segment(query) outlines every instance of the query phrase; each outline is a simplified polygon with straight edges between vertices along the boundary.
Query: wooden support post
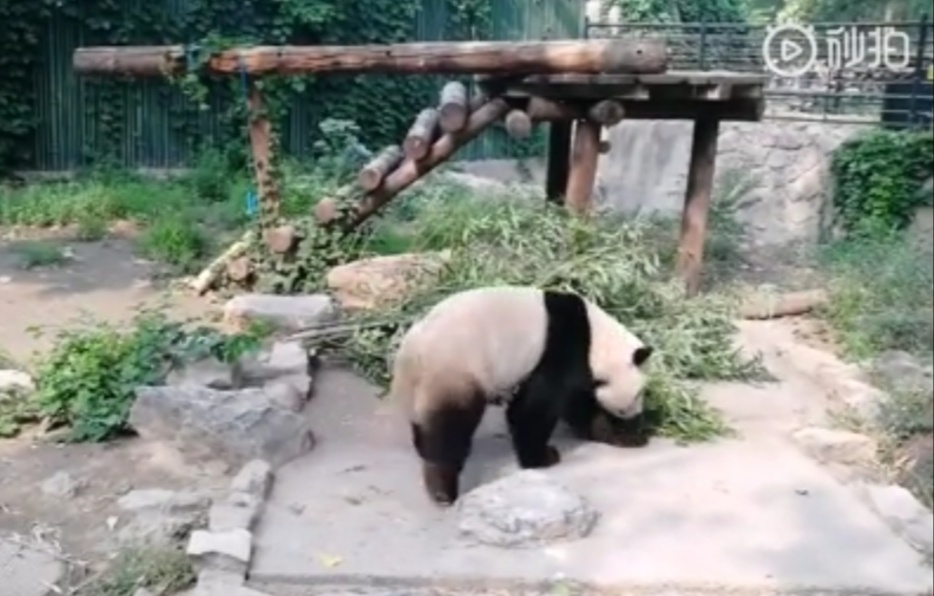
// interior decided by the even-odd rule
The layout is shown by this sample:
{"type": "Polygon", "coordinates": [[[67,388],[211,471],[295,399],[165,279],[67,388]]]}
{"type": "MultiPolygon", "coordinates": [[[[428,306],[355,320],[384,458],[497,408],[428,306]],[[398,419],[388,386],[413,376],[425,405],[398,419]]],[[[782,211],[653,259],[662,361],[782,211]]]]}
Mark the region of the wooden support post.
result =
{"type": "Polygon", "coordinates": [[[264,111],[261,90],[251,85],[248,98],[250,113],[249,134],[252,152],[254,169],[260,206],[260,211],[264,222],[273,222],[279,213],[280,195],[278,184],[272,166],[271,125],[264,111]]]}
{"type": "Polygon", "coordinates": [[[592,195],[599,155],[601,126],[589,120],[577,120],[568,176],[565,204],[571,212],[581,216],[590,213],[592,209],[592,195]]]}
{"type": "Polygon", "coordinates": [[[568,174],[570,159],[570,150],[572,121],[568,120],[551,121],[549,135],[546,176],[546,200],[558,203],[563,201],[568,179],[568,174]]]}
{"type": "Polygon", "coordinates": [[[681,233],[678,254],[678,271],[684,280],[687,296],[694,296],[699,292],[708,214],[710,208],[715,168],[719,127],[719,121],[712,119],[695,120],[693,133],[691,154],[682,219],[681,233]]]}

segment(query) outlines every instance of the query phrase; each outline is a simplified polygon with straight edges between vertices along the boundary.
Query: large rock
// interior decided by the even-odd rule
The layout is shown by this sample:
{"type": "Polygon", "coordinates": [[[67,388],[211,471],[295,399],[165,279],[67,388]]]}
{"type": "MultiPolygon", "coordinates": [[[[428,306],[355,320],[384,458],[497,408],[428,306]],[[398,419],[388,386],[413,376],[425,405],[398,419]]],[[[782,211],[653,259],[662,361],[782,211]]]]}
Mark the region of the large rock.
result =
{"type": "Polygon", "coordinates": [[[36,389],[32,378],[28,373],[13,369],[0,369],[0,395],[5,394],[23,394],[30,393],[36,389]]]}
{"type": "Polygon", "coordinates": [[[327,275],[327,284],[344,310],[350,311],[372,310],[401,299],[419,282],[439,274],[444,264],[450,256],[447,251],[432,253],[415,253],[381,256],[359,260],[332,268],[327,275]]]}
{"type": "Polygon", "coordinates": [[[239,528],[223,531],[212,531],[198,530],[192,533],[187,549],[187,553],[192,560],[197,570],[202,571],[206,569],[231,572],[243,577],[246,573],[252,554],[252,533],[245,529],[239,528]]]}
{"type": "Polygon", "coordinates": [[[182,452],[194,457],[220,458],[234,465],[241,465],[252,459],[262,459],[277,467],[311,450],[314,445],[314,437],[306,420],[299,414],[281,407],[261,388],[250,388],[234,391],[221,391],[198,387],[141,387],[136,390],[136,400],[130,412],[130,424],[143,437],[173,441],[182,452]]]}
{"type": "Polygon", "coordinates": [[[12,596],[45,596],[52,593],[49,586],[56,586],[66,571],[66,563],[46,546],[38,544],[33,547],[23,545],[21,539],[14,540],[0,533],[0,585],[0,594],[12,596]]]}
{"type": "Polygon", "coordinates": [[[235,297],[226,303],[224,310],[224,321],[235,328],[242,329],[251,321],[261,321],[272,325],[281,330],[290,331],[336,320],[340,314],[334,301],[328,296],[323,294],[290,296],[259,294],[246,294],[235,297]]]}
{"type": "Polygon", "coordinates": [[[533,547],[557,541],[583,538],[589,534],[600,516],[584,498],[573,493],[542,472],[535,470],[522,470],[499,480],[479,487],[461,497],[458,501],[459,529],[461,536],[485,544],[512,548],[533,547]]]}
{"type": "Polygon", "coordinates": [[[934,515],[928,510],[905,488],[893,485],[884,486],[880,485],[861,485],[859,488],[861,495],[877,513],[881,517],[888,523],[890,527],[915,547],[928,553],[934,551],[934,515]]]}
{"type": "Polygon", "coordinates": [[[847,465],[870,464],[875,458],[877,447],[876,442],[870,437],[861,434],[843,430],[818,427],[807,427],[797,431],[792,435],[796,442],[812,457],[824,463],[837,463],[847,465]]]}

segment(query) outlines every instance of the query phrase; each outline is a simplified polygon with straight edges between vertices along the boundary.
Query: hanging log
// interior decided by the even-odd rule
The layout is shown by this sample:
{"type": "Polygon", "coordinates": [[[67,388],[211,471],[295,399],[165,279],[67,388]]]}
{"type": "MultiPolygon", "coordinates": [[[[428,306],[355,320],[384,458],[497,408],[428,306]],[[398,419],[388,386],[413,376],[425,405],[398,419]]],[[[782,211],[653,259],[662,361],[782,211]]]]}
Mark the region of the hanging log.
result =
{"type": "Polygon", "coordinates": [[[469,113],[468,93],[465,86],[457,81],[452,81],[445,84],[440,93],[440,127],[443,132],[453,132],[461,130],[465,126],[469,113]]]}
{"type": "Polygon", "coordinates": [[[587,111],[587,118],[592,121],[607,127],[612,126],[622,121],[625,114],[625,110],[623,106],[619,101],[611,100],[602,100],[590,106],[587,111]]]}
{"type": "Polygon", "coordinates": [[[398,166],[404,157],[403,149],[397,145],[392,145],[386,147],[369,162],[364,167],[359,173],[357,180],[359,186],[366,191],[372,191],[379,187],[386,175],[398,166]]]}
{"type": "Polygon", "coordinates": [[[357,206],[356,213],[351,225],[356,226],[366,220],[394,197],[436,167],[448,159],[456,152],[505,115],[509,108],[508,104],[502,99],[491,99],[471,114],[464,129],[456,133],[448,133],[441,136],[432,146],[427,156],[422,161],[404,160],[400,166],[385,178],[382,186],[375,191],[364,196],[357,206]]]}
{"type": "Polygon", "coordinates": [[[507,115],[505,119],[505,126],[510,137],[517,140],[522,140],[527,139],[531,136],[533,128],[533,121],[525,111],[517,109],[513,109],[507,115]]]}
{"type": "Polygon", "coordinates": [[[584,215],[590,213],[592,207],[591,198],[596,175],[599,152],[601,125],[587,120],[579,120],[576,125],[566,192],[566,205],[571,212],[580,215],[584,215]]]}
{"type": "Polygon", "coordinates": [[[417,116],[406,136],[402,145],[405,157],[416,161],[424,158],[428,153],[435,137],[435,133],[439,119],[439,112],[434,108],[424,108],[417,116]]]}
{"type": "MultiPolygon", "coordinates": [[[[623,73],[642,74],[665,73],[669,61],[667,45],[662,39],[618,39],[505,42],[442,42],[352,46],[263,46],[236,48],[216,53],[208,61],[208,69],[217,73],[234,74],[240,72],[241,57],[248,75],[299,74],[330,72],[437,74],[499,74],[508,75],[566,73],[594,74],[599,73],[623,73]]],[[[142,47],[94,47],[78,48],[73,55],[73,66],[76,73],[83,75],[133,74],[139,76],[183,73],[185,68],[185,46],[178,45],[142,47]]]]}

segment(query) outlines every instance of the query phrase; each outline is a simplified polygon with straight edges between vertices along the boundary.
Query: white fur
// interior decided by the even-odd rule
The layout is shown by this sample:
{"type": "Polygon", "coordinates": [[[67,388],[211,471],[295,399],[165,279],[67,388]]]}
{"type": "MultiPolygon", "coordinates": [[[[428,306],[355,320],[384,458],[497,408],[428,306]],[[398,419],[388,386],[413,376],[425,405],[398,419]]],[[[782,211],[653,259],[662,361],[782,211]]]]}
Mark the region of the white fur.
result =
{"type": "Polygon", "coordinates": [[[644,371],[633,363],[633,353],[645,344],[620,322],[595,304],[585,300],[591,328],[591,346],[589,356],[589,362],[594,378],[604,383],[594,391],[598,402],[611,413],[622,418],[631,418],[642,413],[644,405],[643,395],[646,379],[644,371]]]}
{"type": "MultiPolygon", "coordinates": [[[[430,408],[436,406],[437,395],[443,395],[451,399],[474,399],[480,393],[489,399],[509,394],[536,366],[544,349],[547,329],[546,310],[542,291],[533,287],[498,286],[472,289],[454,294],[439,302],[405,333],[394,360],[391,397],[404,408],[409,416],[418,419],[430,408]]],[[[606,383],[596,391],[597,400],[613,414],[627,418],[641,413],[644,376],[632,363],[633,351],[644,344],[610,315],[592,303],[585,301],[592,339],[589,362],[595,378],[606,383]]]]}

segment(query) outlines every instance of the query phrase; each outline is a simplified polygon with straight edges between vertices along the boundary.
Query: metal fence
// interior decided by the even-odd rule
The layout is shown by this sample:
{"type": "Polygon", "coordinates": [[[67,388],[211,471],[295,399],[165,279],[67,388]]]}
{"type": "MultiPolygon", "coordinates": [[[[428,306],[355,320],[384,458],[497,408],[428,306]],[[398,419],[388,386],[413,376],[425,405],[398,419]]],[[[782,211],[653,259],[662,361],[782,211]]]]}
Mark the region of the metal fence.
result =
{"type": "MultiPolygon", "coordinates": [[[[82,167],[103,148],[113,150],[128,167],[173,168],[191,165],[197,151],[180,132],[179,117],[190,103],[176,87],[165,81],[149,80],[120,84],[116,92],[101,93],[95,83],[77,76],[72,70],[72,54],[77,47],[94,44],[93,32],[63,15],[55,15],[40,42],[40,57],[34,76],[37,101],[33,114],[37,125],[32,147],[33,169],[47,171],[64,171],[82,167]],[[119,140],[101,138],[96,106],[115,101],[127,107],[120,119],[122,134],[119,140]]],[[[493,5],[491,38],[513,40],[578,37],[584,11],[579,0],[498,0],[493,5]]],[[[328,114],[322,114],[315,97],[295,97],[282,131],[286,149],[293,155],[303,155],[320,135],[316,124],[328,114]]],[[[412,41],[442,40],[447,23],[453,18],[448,0],[422,0],[422,8],[412,26],[412,41]]],[[[458,154],[461,158],[474,159],[512,154],[509,140],[501,130],[498,134],[485,134],[458,154]]],[[[200,115],[196,124],[205,135],[212,137],[226,125],[216,109],[200,115]]],[[[163,3],[168,14],[183,14],[195,0],[154,0],[163,3]]],[[[133,11],[143,0],[121,2],[122,10],[133,11]]],[[[361,118],[378,119],[380,114],[365,114],[361,118]]],[[[421,106],[412,106],[413,116],[421,106]]],[[[171,40],[183,44],[191,40],[171,40]]]]}
{"type": "Polygon", "coordinates": [[[617,23],[584,21],[584,37],[659,37],[667,40],[672,54],[671,68],[682,70],[758,72],[770,75],[766,90],[767,102],[766,118],[884,125],[892,127],[928,127],[932,121],[932,58],[934,54],[934,28],[927,17],[915,22],[815,23],[796,28],[734,23],[617,23]]]}

